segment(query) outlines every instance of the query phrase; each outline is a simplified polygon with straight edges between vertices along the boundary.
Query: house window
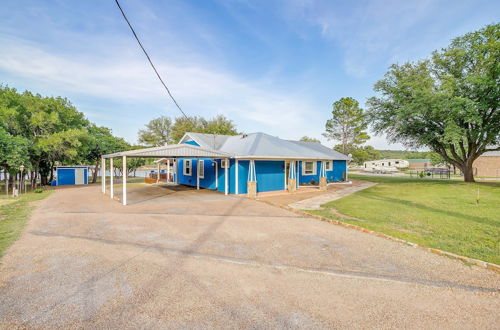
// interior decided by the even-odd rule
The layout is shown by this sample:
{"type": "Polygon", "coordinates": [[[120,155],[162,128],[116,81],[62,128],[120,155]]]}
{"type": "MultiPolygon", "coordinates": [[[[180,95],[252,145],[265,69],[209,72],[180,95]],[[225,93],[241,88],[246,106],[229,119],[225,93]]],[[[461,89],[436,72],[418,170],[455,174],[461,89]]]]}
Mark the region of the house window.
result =
{"type": "Polygon", "coordinates": [[[391,166],[391,162],[388,162],[388,166],[391,166]]]}
{"type": "Polygon", "coordinates": [[[224,168],[228,167],[228,161],[225,160],[227,159],[222,159],[221,162],[221,168],[224,168]]]}
{"type": "Polygon", "coordinates": [[[399,164],[399,161],[395,161],[395,164],[399,164]]]}
{"type": "Polygon", "coordinates": [[[191,176],[192,174],[192,161],[188,159],[184,159],[183,174],[187,176],[191,176]]]}
{"type": "Polygon", "coordinates": [[[316,162],[312,161],[307,161],[303,163],[302,172],[303,175],[316,175],[316,162]]]}
{"type": "Polygon", "coordinates": [[[331,171],[333,167],[332,161],[326,161],[325,164],[326,164],[325,169],[327,171],[331,171]]]}
{"type": "Polygon", "coordinates": [[[198,160],[198,177],[200,178],[204,178],[204,160],[198,160]]]}

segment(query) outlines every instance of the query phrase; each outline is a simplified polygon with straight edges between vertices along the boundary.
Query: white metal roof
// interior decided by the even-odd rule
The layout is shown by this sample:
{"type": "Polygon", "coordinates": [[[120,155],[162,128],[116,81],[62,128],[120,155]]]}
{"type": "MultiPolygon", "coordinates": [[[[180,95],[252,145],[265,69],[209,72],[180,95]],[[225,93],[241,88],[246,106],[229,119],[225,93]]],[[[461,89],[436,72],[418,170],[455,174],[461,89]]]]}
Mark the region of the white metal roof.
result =
{"type": "Polygon", "coordinates": [[[176,144],[174,145],[169,145],[158,147],[149,148],[133,150],[104,155],[103,156],[104,158],[108,158],[126,156],[132,157],[153,158],[174,158],[178,157],[207,158],[227,158],[232,156],[230,154],[214,150],[186,144],[176,144]]]}
{"type": "Polygon", "coordinates": [[[340,153],[318,143],[310,142],[284,140],[264,133],[254,133],[234,136],[194,133],[187,133],[180,142],[183,142],[190,138],[199,144],[202,148],[208,148],[234,155],[235,158],[270,159],[299,159],[338,160],[350,160],[347,156],[340,153]]]}

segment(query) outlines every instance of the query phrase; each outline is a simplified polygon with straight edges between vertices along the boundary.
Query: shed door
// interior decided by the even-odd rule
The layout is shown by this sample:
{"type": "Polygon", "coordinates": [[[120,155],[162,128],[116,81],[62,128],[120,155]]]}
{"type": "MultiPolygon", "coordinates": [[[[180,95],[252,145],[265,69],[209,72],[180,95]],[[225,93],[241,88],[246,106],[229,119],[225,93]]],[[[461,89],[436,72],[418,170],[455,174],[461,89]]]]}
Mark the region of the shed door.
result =
{"type": "Polygon", "coordinates": [[[84,173],[85,173],[83,168],[78,168],[76,169],[75,170],[75,184],[78,185],[85,184],[84,177],[84,173]]]}

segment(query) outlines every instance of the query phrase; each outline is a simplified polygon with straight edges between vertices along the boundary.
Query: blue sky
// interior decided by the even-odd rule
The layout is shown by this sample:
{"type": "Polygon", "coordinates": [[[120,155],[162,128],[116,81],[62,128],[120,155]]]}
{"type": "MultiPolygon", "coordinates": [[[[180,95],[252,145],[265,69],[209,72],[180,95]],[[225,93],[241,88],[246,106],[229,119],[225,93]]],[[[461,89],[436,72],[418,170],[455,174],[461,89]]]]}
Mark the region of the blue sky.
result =
{"type": "MultiPolygon", "coordinates": [[[[354,97],[364,106],[367,98],[373,95],[372,86],[386,72],[388,65],[426,57],[433,50],[446,46],[452,38],[499,21],[500,1],[379,1],[245,0],[222,1],[152,0],[121,0],[122,6],[169,87],[187,114],[208,117],[223,114],[235,121],[239,130],[249,133],[259,131],[284,138],[297,139],[304,135],[320,138],[326,145],[334,145],[320,136],[330,115],[332,102],[344,96],[354,97]]],[[[0,15],[0,82],[21,90],[27,89],[44,95],[67,96],[92,122],[112,128],[115,134],[135,143],[138,130],[151,119],[163,115],[174,117],[179,115],[146,61],[119,12],[113,0],[87,1],[41,1],[3,0],[0,15]]],[[[383,136],[373,136],[368,143],[378,148],[401,148],[399,144],[389,145],[383,136]]]]}

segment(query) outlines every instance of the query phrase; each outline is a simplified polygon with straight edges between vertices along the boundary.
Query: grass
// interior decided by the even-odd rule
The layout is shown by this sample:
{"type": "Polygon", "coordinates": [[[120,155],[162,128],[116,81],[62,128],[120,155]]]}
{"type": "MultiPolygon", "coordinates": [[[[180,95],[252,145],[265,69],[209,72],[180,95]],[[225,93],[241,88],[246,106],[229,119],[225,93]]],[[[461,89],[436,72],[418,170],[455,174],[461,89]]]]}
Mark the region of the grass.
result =
{"type": "Polygon", "coordinates": [[[453,180],[436,180],[393,177],[373,177],[361,175],[350,175],[350,178],[379,183],[377,185],[338,200],[323,205],[324,209],[309,212],[336,219],[426,246],[482,260],[500,264],[500,183],[466,183],[453,180]],[[335,211],[354,218],[339,218],[335,211]],[[479,191],[479,203],[475,202],[479,191]]]}
{"type": "Polygon", "coordinates": [[[0,195],[0,258],[4,255],[6,251],[15,241],[21,234],[34,207],[31,202],[43,199],[49,195],[52,191],[51,190],[47,190],[41,193],[33,193],[23,194],[17,199],[4,195],[0,195]]]}

